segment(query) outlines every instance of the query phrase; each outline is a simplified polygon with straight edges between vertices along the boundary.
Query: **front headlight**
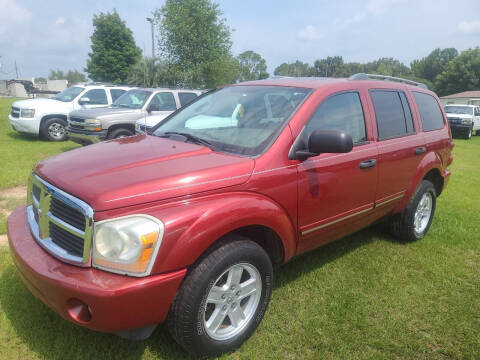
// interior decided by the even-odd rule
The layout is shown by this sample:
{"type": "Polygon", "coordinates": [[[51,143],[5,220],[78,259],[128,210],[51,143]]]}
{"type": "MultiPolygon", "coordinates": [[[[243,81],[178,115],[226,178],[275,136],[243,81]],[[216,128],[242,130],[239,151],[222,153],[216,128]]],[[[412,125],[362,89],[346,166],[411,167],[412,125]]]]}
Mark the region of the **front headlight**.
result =
{"type": "Polygon", "coordinates": [[[472,122],[472,120],[470,119],[463,119],[462,122],[462,124],[470,125],[472,122]]]}
{"type": "Polygon", "coordinates": [[[94,267],[100,268],[108,271],[135,276],[144,276],[149,275],[161,242],[163,237],[164,227],[163,223],[156,218],[146,215],[133,215],[124,217],[102,221],[95,224],[92,262],[94,267]]]}
{"type": "Polygon", "coordinates": [[[35,114],[35,109],[21,109],[20,117],[25,118],[33,118],[35,114]]]}
{"type": "Polygon", "coordinates": [[[102,130],[101,121],[102,120],[96,119],[85,119],[85,127],[87,130],[100,131],[102,130]]]}

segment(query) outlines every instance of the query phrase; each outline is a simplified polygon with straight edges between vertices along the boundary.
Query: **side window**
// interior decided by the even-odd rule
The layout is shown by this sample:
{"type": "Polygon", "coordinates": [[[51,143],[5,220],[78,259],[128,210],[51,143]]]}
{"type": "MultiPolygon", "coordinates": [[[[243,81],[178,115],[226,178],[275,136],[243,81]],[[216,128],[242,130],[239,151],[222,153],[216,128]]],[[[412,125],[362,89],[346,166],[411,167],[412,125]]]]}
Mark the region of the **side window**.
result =
{"type": "Polygon", "coordinates": [[[408,102],[404,93],[402,92],[391,90],[370,90],[370,94],[374,107],[379,140],[383,140],[405,136],[414,133],[413,122],[410,108],[408,102]]]}
{"type": "Polygon", "coordinates": [[[365,119],[359,94],[356,92],[348,92],[334,95],[329,97],[321,103],[307,124],[305,129],[307,137],[313,130],[326,129],[334,129],[343,130],[352,137],[354,144],[358,144],[366,141],[365,119]]]}
{"type": "Polygon", "coordinates": [[[180,104],[182,107],[191,102],[197,97],[197,94],[188,92],[179,92],[178,94],[180,102],[180,104]]]}
{"type": "Polygon", "coordinates": [[[425,131],[429,131],[441,129],[444,127],[444,122],[442,114],[438,104],[435,98],[430,95],[423,93],[413,92],[414,97],[418,107],[422,124],[423,130],[425,131]]]}
{"type": "Polygon", "coordinates": [[[89,105],[108,105],[106,93],[104,89],[93,89],[88,91],[81,97],[86,97],[90,99],[89,105]]]}
{"type": "Polygon", "coordinates": [[[110,89],[111,99],[112,97],[112,102],[113,102],[124,93],[126,92],[126,90],[118,89],[110,89]]]}
{"type": "Polygon", "coordinates": [[[163,92],[161,93],[157,93],[152,99],[148,108],[152,111],[173,111],[177,110],[175,100],[173,94],[170,92],[163,92]]]}

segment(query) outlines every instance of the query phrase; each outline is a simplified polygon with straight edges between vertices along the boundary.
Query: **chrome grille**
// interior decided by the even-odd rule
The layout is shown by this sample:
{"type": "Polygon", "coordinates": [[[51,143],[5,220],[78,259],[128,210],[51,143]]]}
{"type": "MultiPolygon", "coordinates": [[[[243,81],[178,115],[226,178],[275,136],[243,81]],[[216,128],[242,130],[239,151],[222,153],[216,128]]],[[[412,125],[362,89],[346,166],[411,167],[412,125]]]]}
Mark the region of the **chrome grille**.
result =
{"type": "Polygon", "coordinates": [[[29,179],[27,207],[28,219],[31,231],[40,245],[51,254],[64,261],[75,265],[90,266],[90,253],[93,230],[93,210],[89,205],[57,188],[43,180],[33,173],[29,179]]]}
{"type": "Polygon", "coordinates": [[[11,116],[14,118],[19,118],[20,116],[20,109],[16,107],[12,107],[11,110],[11,116]]]}

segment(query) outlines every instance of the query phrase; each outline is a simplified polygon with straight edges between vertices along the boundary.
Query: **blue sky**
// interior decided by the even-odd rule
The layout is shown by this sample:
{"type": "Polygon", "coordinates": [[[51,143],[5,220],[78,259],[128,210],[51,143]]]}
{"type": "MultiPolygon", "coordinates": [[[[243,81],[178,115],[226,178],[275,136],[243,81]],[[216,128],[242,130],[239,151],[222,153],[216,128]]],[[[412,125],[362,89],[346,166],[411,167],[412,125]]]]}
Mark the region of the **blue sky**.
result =
{"type": "MultiPolygon", "coordinates": [[[[234,29],[232,34],[233,46],[232,50],[235,55],[246,50],[253,50],[265,57],[270,72],[281,63],[294,61],[298,59],[311,63],[316,59],[328,56],[341,55],[345,61],[367,62],[385,56],[396,58],[408,65],[414,59],[425,56],[436,47],[453,47],[462,50],[480,45],[480,0],[337,0],[257,1],[249,0],[223,0],[218,2],[230,27],[234,29]]],[[[92,32],[92,17],[94,13],[109,11],[115,8],[133,32],[138,46],[142,48],[147,55],[151,55],[150,25],[145,20],[155,8],[159,8],[165,2],[151,0],[121,1],[107,0],[103,1],[15,0],[0,0],[0,78],[14,78],[14,60],[16,60],[22,77],[47,76],[50,69],[83,69],[90,49],[90,36],[92,32]]]]}

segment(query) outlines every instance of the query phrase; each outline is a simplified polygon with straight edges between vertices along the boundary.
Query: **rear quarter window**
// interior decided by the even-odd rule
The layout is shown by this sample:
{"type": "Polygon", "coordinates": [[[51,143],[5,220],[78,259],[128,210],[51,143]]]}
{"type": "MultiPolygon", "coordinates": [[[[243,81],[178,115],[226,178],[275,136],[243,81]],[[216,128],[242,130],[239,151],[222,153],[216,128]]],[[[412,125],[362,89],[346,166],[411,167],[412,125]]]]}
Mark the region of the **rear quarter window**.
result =
{"type": "Polygon", "coordinates": [[[428,94],[416,92],[413,92],[414,97],[419,111],[423,129],[425,131],[431,131],[441,129],[444,127],[444,121],[443,116],[437,101],[434,97],[428,94]]]}

